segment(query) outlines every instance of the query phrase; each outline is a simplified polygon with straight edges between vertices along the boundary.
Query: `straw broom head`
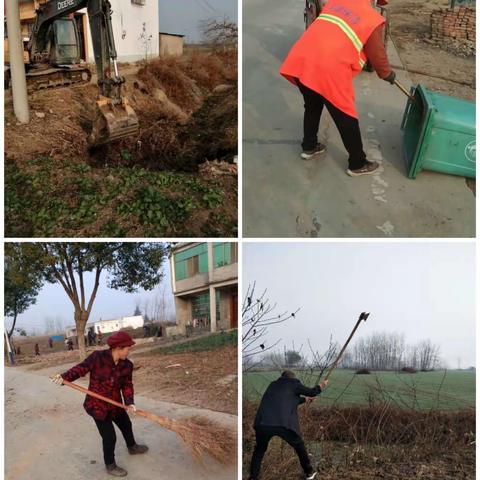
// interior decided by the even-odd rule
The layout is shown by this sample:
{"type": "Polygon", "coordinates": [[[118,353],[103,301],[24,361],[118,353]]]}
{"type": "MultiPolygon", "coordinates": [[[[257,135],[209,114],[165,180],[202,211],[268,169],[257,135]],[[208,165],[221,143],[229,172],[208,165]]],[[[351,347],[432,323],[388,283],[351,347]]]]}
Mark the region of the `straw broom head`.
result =
{"type": "Polygon", "coordinates": [[[203,463],[203,459],[206,455],[211,457],[219,463],[225,465],[232,464],[236,458],[236,452],[237,442],[236,437],[232,432],[212,421],[203,417],[191,417],[180,420],[176,420],[164,417],[160,417],[150,413],[145,412],[147,418],[157,423],[164,428],[175,433],[181,438],[197,461],[203,463]]]}

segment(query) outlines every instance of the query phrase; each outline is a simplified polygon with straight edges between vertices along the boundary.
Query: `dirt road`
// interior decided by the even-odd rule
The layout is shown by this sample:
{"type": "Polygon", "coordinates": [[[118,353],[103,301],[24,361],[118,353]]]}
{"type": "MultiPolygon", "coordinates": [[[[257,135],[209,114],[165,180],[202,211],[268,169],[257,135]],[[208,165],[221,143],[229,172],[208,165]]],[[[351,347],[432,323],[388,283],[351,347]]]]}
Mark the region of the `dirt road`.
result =
{"type": "MultiPolygon", "coordinates": [[[[84,411],[82,405],[84,396],[71,389],[54,385],[48,378],[58,367],[28,373],[23,367],[5,368],[5,480],[82,480],[98,480],[110,478],[104,471],[100,438],[93,421],[84,411]]],[[[138,442],[147,444],[151,450],[144,456],[130,456],[119,432],[117,438],[116,459],[118,464],[129,471],[128,477],[136,480],[169,479],[174,478],[202,480],[231,480],[237,477],[236,466],[225,468],[214,464],[207,459],[205,468],[201,468],[192,458],[175,435],[144,419],[134,417],[133,422],[135,435],[138,442]]],[[[182,406],[136,395],[136,405],[140,408],[175,418],[199,415],[205,416],[236,430],[237,416],[182,406]]],[[[79,383],[86,386],[85,381],[79,383]]]]}
{"type": "MultiPolygon", "coordinates": [[[[400,128],[407,98],[395,87],[381,80],[373,73],[362,73],[354,79],[364,147],[369,159],[383,162],[381,172],[370,177],[352,179],[345,174],[347,156],[339,135],[329,115],[323,115],[319,138],[328,145],[327,155],[309,162],[300,160],[303,108],[300,93],[278,74],[278,70],[291,47],[303,32],[303,2],[299,0],[244,0],[243,69],[244,74],[243,93],[243,187],[244,200],[243,217],[244,234],[249,237],[472,237],[475,232],[475,199],[464,178],[423,171],[414,181],[407,178],[403,149],[403,136],[400,128]]],[[[391,42],[387,51],[392,65],[403,64],[391,42]]],[[[398,70],[398,79],[409,88],[413,82],[406,72],[398,70]]]]}

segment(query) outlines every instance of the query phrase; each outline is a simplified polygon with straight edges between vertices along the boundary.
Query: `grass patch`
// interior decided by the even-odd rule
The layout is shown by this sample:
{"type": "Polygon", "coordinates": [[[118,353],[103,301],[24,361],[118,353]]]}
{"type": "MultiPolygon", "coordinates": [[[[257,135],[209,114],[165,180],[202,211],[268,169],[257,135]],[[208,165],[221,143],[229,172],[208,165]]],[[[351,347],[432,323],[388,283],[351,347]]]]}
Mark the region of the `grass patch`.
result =
{"type": "MultiPolygon", "coordinates": [[[[380,402],[389,401],[402,408],[418,410],[438,409],[443,410],[460,410],[475,407],[475,372],[449,370],[445,376],[443,371],[427,372],[420,372],[416,374],[408,374],[392,372],[373,372],[369,375],[356,375],[354,371],[338,369],[334,371],[330,379],[329,386],[316,401],[318,405],[327,406],[367,406],[380,402]]],[[[259,401],[269,383],[279,377],[279,371],[263,371],[244,374],[243,379],[243,387],[244,397],[251,401],[259,401]]],[[[317,375],[308,373],[308,378],[301,372],[297,372],[297,376],[308,386],[317,375]]]]}
{"type": "Polygon", "coordinates": [[[220,236],[235,236],[236,218],[225,208],[225,179],[208,179],[192,174],[182,172],[154,171],[141,168],[113,167],[93,168],[86,163],[54,160],[47,156],[36,158],[20,166],[17,162],[7,161],[5,167],[5,220],[6,236],[13,237],[79,236],[113,236],[117,237],[134,236],[200,236],[204,231],[215,232],[220,236]]]}
{"type": "Polygon", "coordinates": [[[238,333],[237,330],[231,330],[233,331],[217,333],[204,337],[198,338],[191,341],[172,346],[155,349],[152,353],[162,354],[173,353],[181,353],[190,352],[207,351],[212,350],[226,346],[237,346],[238,333]]]}

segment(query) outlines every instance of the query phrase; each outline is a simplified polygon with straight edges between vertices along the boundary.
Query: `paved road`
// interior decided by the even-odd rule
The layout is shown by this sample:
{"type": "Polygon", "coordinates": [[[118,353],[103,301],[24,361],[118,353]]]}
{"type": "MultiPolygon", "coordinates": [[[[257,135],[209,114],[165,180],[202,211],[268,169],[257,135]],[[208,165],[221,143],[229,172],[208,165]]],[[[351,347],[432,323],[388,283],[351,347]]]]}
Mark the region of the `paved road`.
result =
{"type": "MultiPolygon", "coordinates": [[[[84,395],[66,387],[60,387],[52,384],[48,377],[52,373],[58,371],[58,367],[31,373],[18,368],[5,368],[5,480],[103,480],[111,477],[105,473],[100,439],[93,420],[83,410],[84,395]]],[[[118,464],[129,471],[128,477],[137,480],[187,479],[196,480],[233,480],[237,478],[236,467],[226,468],[209,463],[203,468],[196,464],[175,435],[142,418],[133,418],[133,425],[137,441],[149,445],[151,451],[141,456],[129,456],[121,434],[117,431],[116,459],[118,464]]],[[[206,416],[236,430],[237,416],[186,407],[166,402],[156,401],[136,395],[136,403],[140,408],[175,418],[197,415],[206,416]]]]}
{"type": "MultiPolygon", "coordinates": [[[[279,67],[295,40],[301,35],[303,27],[303,0],[244,0],[244,4],[243,163],[243,229],[246,237],[471,237],[475,235],[475,199],[464,178],[423,171],[415,180],[408,179],[403,158],[401,124],[407,98],[396,88],[381,80],[373,73],[362,73],[355,80],[357,103],[366,152],[370,159],[382,161],[382,172],[371,177],[351,178],[345,174],[347,156],[335,126],[327,113],[322,117],[321,138],[329,144],[327,156],[307,163],[299,158],[303,110],[303,106],[299,92],[278,74],[279,67]]],[[[389,56],[392,64],[401,64],[395,49],[389,44],[389,56]]],[[[398,79],[408,86],[412,83],[407,75],[400,71],[398,79]]]]}

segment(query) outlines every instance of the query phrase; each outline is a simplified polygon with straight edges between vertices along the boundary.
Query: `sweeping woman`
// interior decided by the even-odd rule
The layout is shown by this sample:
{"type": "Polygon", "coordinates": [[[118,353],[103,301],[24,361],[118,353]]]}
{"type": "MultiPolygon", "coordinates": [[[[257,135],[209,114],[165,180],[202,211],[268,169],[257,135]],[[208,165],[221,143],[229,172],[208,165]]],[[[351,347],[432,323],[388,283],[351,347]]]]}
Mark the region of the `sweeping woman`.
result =
{"type": "MultiPolygon", "coordinates": [[[[64,373],[53,375],[52,381],[62,386],[64,381],[73,382],[90,372],[89,390],[104,396],[128,406],[128,413],[134,415],[136,411],[134,400],[134,390],[132,381],[133,363],[127,358],[130,349],[135,343],[131,337],[125,332],[117,332],[108,338],[109,349],[96,351],[91,354],[82,362],[64,373]]],[[[127,476],[127,471],[116,464],[115,459],[115,453],[116,435],[113,423],[119,428],[124,438],[130,454],[142,454],[148,451],[148,446],[137,444],[134,437],[131,420],[125,410],[88,395],[87,395],[84,403],[84,407],[87,413],[92,416],[102,439],[104,459],[107,473],[113,476],[122,477],[127,476]]]]}

